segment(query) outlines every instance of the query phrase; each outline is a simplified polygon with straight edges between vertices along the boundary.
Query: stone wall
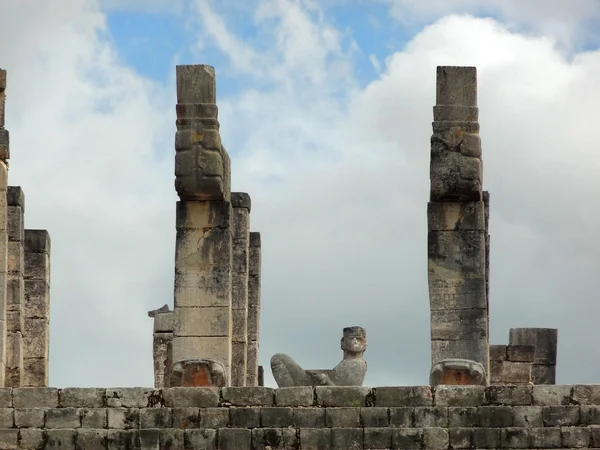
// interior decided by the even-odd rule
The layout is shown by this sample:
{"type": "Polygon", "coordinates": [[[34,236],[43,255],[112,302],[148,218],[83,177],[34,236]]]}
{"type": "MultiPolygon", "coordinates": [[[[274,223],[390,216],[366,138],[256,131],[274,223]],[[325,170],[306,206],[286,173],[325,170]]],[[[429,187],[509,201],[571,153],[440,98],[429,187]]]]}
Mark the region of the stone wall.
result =
{"type": "Polygon", "coordinates": [[[149,388],[66,388],[0,388],[0,449],[134,449],[138,450],[163,449],[304,449],[364,449],[555,448],[600,448],[600,385],[553,386],[495,386],[480,386],[398,387],[305,387],[274,389],[261,387],[197,388],[172,388],[157,390],[149,388]]]}

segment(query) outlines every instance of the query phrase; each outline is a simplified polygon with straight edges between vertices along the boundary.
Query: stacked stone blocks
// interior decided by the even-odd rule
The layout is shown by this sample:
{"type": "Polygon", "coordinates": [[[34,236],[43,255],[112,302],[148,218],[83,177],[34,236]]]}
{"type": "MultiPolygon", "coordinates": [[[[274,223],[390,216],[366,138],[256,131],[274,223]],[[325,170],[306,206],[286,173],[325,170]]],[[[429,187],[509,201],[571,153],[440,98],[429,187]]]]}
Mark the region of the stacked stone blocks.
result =
{"type": "Polygon", "coordinates": [[[595,448],[600,446],[600,385],[550,386],[491,386],[389,387],[366,388],[358,387],[302,387],[275,389],[256,387],[204,388],[172,388],[161,390],[138,388],[99,389],[91,388],[20,388],[0,390],[0,449],[140,449],[218,449],[222,450],[289,449],[368,449],[567,448],[595,448]]]}
{"type": "Polygon", "coordinates": [[[433,134],[431,138],[431,161],[430,170],[431,188],[428,209],[428,273],[431,319],[431,341],[432,365],[444,360],[463,359],[478,362],[489,374],[488,353],[488,305],[487,292],[488,284],[487,217],[482,188],[481,142],[479,134],[477,99],[476,70],[472,67],[438,67],[436,104],[434,111],[433,134]]]}

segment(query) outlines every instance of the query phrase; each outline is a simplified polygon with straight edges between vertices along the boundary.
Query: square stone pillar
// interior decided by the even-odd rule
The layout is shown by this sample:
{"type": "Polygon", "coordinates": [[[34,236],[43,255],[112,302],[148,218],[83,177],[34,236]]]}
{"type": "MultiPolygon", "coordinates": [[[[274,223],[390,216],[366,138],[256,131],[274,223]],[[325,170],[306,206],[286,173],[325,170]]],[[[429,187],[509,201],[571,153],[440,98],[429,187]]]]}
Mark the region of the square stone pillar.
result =
{"type": "Polygon", "coordinates": [[[180,198],[176,211],[176,227],[175,278],[173,324],[173,369],[177,368],[177,383],[185,380],[192,383],[225,378],[228,384],[231,379],[232,297],[232,214],[230,184],[230,159],[221,142],[216,101],[216,82],[214,68],[204,65],[177,66],[177,113],[175,145],[175,188],[180,198]],[[218,377],[212,377],[210,373],[198,375],[202,371],[219,370],[218,377]],[[180,370],[201,370],[193,376],[180,370]]]}
{"type": "Polygon", "coordinates": [[[437,67],[437,100],[434,109],[433,134],[431,138],[431,162],[430,169],[431,189],[428,207],[428,280],[430,301],[432,366],[444,360],[467,360],[481,364],[487,377],[489,373],[489,360],[487,280],[486,217],[482,189],[482,166],[478,119],[476,69],[472,67],[437,67]]]}
{"type": "Polygon", "coordinates": [[[5,386],[6,361],[7,319],[7,265],[8,243],[7,220],[7,193],[8,171],[7,161],[9,154],[9,134],[5,127],[5,105],[6,71],[0,68],[0,387],[5,386]]]}
{"type": "Polygon", "coordinates": [[[24,194],[21,188],[17,186],[8,186],[7,195],[7,217],[8,239],[7,276],[7,340],[6,373],[5,383],[6,387],[22,387],[23,375],[23,356],[24,312],[24,226],[24,194]]]}
{"type": "Polygon", "coordinates": [[[156,390],[170,387],[171,379],[171,373],[173,362],[172,348],[173,338],[173,311],[158,312],[154,317],[153,342],[154,377],[156,390]]]}
{"type": "Polygon", "coordinates": [[[22,386],[31,387],[48,387],[49,365],[50,300],[50,260],[51,242],[49,234],[46,230],[36,230],[26,229],[24,235],[25,266],[24,279],[25,300],[24,304],[23,361],[24,372],[22,386]]]}
{"type": "Polygon", "coordinates": [[[532,346],[535,348],[533,361],[532,376],[534,384],[546,384],[551,385],[556,384],[557,344],[558,330],[549,328],[515,328],[509,330],[509,344],[513,346],[532,346]]]}
{"type": "Polygon", "coordinates": [[[249,242],[249,266],[248,289],[248,330],[247,367],[246,386],[258,386],[259,368],[259,348],[260,326],[261,290],[261,236],[259,232],[251,232],[249,242]]]}
{"type": "Polygon", "coordinates": [[[248,301],[248,270],[251,198],[247,193],[235,192],[231,194],[233,210],[233,259],[232,282],[232,353],[231,386],[245,386],[247,373],[248,301]]]}

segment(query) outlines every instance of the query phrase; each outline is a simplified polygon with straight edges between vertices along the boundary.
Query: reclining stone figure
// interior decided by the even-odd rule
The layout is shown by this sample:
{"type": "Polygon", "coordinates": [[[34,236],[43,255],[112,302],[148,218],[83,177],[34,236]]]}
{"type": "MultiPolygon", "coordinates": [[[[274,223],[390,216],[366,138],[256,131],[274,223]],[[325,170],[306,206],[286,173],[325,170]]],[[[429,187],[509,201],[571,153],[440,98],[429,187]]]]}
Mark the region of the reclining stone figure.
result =
{"type": "Polygon", "coordinates": [[[367,346],[366,329],[356,326],[343,328],[343,336],[341,340],[341,348],[344,353],[343,360],[332,370],[305,370],[287,355],[278,353],[271,358],[271,367],[273,375],[279,387],[306,386],[362,386],[367,370],[367,364],[362,357],[367,346]]]}

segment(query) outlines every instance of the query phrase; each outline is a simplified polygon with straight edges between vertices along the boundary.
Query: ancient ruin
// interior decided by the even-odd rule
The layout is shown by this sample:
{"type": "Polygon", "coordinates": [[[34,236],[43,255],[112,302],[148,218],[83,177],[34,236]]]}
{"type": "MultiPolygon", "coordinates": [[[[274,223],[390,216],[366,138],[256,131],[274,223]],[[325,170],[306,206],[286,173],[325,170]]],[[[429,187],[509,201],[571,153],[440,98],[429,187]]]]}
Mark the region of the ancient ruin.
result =
{"type": "Polygon", "coordinates": [[[345,359],[332,370],[304,370],[286,354],[276,354],[270,360],[279,389],[262,386],[262,367],[258,365],[260,335],[261,235],[250,230],[251,196],[230,191],[231,162],[220,138],[214,69],[208,65],[177,66],[177,131],[175,139],[175,187],[177,192],[174,302],[147,313],[153,320],[154,388],[48,388],[50,240],[46,230],[24,230],[24,197],[21,188],[7,186],[8,134],[4,127],[6,72],[0,70],[0,189],[6,194],[0,195],[0,334],[0,449],[134,449],[138,450],[197,449],[245,450],[266,449],[346,449],[600,448],[600,385],[556,386],[557,330],[549,328],[516,328],[509,331],[508,345],[489,345],[490,264],[489,195],[483,188],[482,150],[478,121],[476,68],[470,67],[437,67],[437,93],[431,142],[431,195],[428,207],[428,274],[431,320],[431,367],[429,385],[418,386],[364,387],[366,332],[362,327],[346,327],[341,343],[345,359]]]}

